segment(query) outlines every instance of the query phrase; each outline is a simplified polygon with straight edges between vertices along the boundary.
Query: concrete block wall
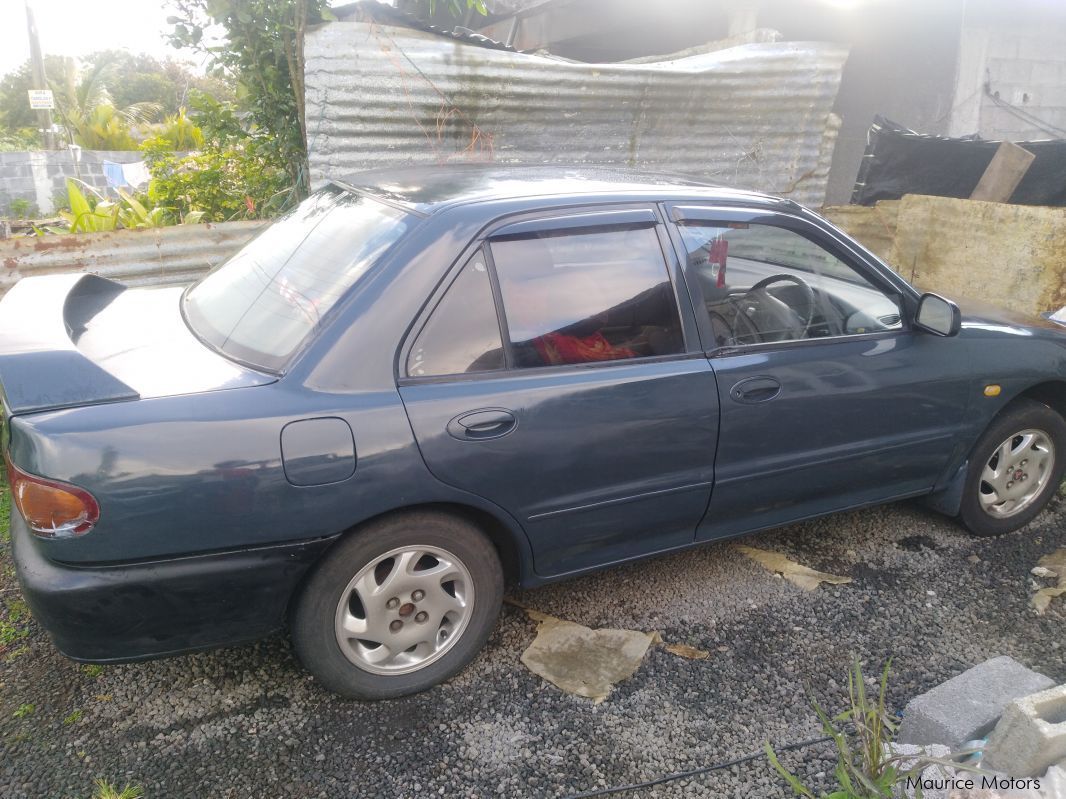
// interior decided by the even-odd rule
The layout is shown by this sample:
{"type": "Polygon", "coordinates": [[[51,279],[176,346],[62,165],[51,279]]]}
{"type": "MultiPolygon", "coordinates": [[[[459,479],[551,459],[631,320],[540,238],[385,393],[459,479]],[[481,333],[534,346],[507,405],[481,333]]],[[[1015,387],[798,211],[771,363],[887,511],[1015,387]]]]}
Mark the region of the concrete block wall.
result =
{"type": "Polygon", "coordinates": [[[43,216],[55,211],[56,197],[66,198],[66,178],[79,178],[95,188],[106,191],[107,183],[103,168],[103,162],[130,163],[143,160],[139,151],[104,151],[82,150],[78,162],[70,150],[34,151],[0,152],[0,215],[11,214],[12,200],[23,199],[33,204],[43,216]]]}
{"type": "Polygon", "coordinates": [[[961,32],[955,103],[949,133],[955,137],[976,132],[987,139],[1032,140],[1066,137],[1066,26],[1059,24],[1034,25],[1030,20],[1023,26],[1004,21],[998,24],[984,24],[964,27],[961,32]],[[1025,118],[1027,113],[1047,124],[1041,125],[1025,118]],[[988,95],[988,91],[998,95],[1001,104],[988,95]],[[1009,108],[1006,103],[1022,111],[1009,108]]]}

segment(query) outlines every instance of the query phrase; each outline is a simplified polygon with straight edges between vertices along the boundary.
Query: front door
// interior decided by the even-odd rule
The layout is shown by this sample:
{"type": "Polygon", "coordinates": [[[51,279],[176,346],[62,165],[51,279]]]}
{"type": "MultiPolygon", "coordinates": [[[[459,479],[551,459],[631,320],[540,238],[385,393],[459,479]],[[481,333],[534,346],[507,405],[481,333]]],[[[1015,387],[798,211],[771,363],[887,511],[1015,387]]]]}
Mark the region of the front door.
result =
{"type": "Polygon", "coordinates": [[[905,315],[902,287],[835,243],[823,230],[796,216],[765,214],[751,216],[690,208],[681,212],[675,235],[687,255],[689,276],[710,339],[709,358],[716,375],[721,406],[721,433],[717,452],[714,494],[697,537],[707,539],[773,526],[827,512],[929,492],[947,467],[962,428],[970,381],[961,341],[911,330],[905,315]]]}
{"type": "Polygon", "coordinates": [[[709,500],[718,422],[718,397],[714,375],[697,342],[691,314],[680,314],[677,264],[656,209],[648,208],[529,220],[501,228],[460,264],[450,285],[442,289],[402,357],[400,391],[425,462],[437,479],[493,501],[521,522],[530,539],[537,572],[547,577],[690,543],[709,500]]]}

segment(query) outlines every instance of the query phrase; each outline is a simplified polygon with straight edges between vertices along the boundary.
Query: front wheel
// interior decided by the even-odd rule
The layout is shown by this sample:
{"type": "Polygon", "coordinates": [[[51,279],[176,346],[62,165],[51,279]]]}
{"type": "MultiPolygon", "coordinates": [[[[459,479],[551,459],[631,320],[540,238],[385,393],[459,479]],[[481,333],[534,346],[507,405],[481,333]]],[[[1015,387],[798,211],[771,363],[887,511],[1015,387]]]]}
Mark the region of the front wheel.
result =
{"type": "Polygon", "coordinates": [[[960,519],[971,533],[981,536],[1000,535],[1020,528],[1032,521],[1046,506],[1061,483],[1066,465],[1066,421],[1055,411],[1034,400],[1019,400],[998,417],[983,434],[973,452],[960,510],[960,519]]]}
{"type": "Polygon", "coordinates": [[[307,669],[331,691],[352,698],[385,699],[422,691],[460,671],[480,650],[496,622],[502,600],[503,582],[501,566],[493,545],[474,525],[455,517],[427,512],[413,512],[375,522],[337,545],[315,571],[297,601],[292,618],[292,639],[296,652],[307,669]]]}

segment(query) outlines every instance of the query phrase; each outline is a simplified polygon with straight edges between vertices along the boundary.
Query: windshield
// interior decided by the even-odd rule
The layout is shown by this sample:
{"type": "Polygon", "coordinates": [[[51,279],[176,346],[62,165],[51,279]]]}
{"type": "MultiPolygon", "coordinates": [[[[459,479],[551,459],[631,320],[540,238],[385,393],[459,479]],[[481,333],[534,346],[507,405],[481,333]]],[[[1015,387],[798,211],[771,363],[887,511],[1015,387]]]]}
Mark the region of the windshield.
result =
{"type": "Polygon", "coordinates": [[[265,230],[240,251],[186,292],[184,302],[186,321],[203,340],[234,359],[275,371],[280,369],[321,322],[323,317],[370,266],[407,230],[410,217],[402,211],[368,197],[331,187],[317,192],[265,230]]]}

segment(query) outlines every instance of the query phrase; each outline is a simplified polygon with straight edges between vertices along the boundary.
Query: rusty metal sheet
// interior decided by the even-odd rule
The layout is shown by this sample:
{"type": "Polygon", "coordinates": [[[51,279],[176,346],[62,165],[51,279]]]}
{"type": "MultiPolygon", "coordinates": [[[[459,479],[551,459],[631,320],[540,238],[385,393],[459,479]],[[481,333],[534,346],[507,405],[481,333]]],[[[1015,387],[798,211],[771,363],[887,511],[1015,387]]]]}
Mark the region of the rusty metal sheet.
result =
{"type": "Polygon", "coordinates": [[[306,113],[312,184],[366,169],[390,165],[460,161],[610,165],[699,176],[713,183],[783,195],[815,207],[822,204],[839,120],[831,113],[847,51],[836,44],[787,42],[757,43],[660,62],[633,64],[588,64],[474,46],[419,31],[354,20],[327,23],[309,32],[306,41],[306,113]]]}
{"type": "Polygon", "coordinates": [[[218,224],[185,225],[155,229],[129,230],[59,236],[26,237],[0,240],[0,296],[19,279],[30,275],[69,272],[89,272],[136,286],[147,285],[171,285],[189,283],[229,257],[248,241],[261,226],[261,222],[231,222],[218,224]]]}

